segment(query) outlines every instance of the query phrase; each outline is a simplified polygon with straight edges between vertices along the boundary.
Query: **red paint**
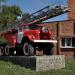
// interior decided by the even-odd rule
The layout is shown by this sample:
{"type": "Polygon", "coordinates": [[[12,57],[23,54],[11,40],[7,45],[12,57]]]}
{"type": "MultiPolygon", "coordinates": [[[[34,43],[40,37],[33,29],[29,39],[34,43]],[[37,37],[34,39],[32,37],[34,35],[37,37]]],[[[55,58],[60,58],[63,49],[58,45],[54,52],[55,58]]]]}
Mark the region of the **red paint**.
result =
{"type": "Polygon", "coordinates": [[[5,38],[6,42],[10,44],[15,47],[16,39],[16,34],[12,35],[14,34],[8,33],[4,33],[3,36],[5,38]]]}

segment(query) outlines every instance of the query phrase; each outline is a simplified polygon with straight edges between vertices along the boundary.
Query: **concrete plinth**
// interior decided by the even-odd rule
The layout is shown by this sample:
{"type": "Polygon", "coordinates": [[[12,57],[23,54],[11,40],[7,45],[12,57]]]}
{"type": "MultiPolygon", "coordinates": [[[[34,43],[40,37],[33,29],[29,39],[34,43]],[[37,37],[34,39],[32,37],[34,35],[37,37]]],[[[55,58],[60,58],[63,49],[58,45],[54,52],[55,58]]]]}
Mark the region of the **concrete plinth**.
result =
{"type": "Polygon", "coordinates": [[[65,67],[65,56],[61,55],[54,55],[50,56],[45,56],[39,57],[41,56],[36,57],[36,71],[42,71],[52,69],[60,69],[65,67]]]}
{"type": "Polygon", "coordinates": [[[20,65],[24,67],[32,69],[38,71],[42,71],[52,69],[58,69],[66,67],[65,66],[65,56],[61,55],[54,55],[50,56],[0,56],[0,60],[11,61],[15,64],[20,65]]]}

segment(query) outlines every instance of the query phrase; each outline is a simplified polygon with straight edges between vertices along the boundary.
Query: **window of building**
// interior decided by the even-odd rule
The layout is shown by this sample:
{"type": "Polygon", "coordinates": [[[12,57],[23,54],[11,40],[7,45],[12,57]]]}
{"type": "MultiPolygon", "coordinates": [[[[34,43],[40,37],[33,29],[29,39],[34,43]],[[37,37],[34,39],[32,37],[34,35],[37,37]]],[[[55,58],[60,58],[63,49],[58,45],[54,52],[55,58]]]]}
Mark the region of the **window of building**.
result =
{"type": "Polygon", "coordinates": [[[75,48],[75,37],[69,38],[65,37],[67,38],[61,38],[61,40],[60,44],[61,48],[75,48]]]}

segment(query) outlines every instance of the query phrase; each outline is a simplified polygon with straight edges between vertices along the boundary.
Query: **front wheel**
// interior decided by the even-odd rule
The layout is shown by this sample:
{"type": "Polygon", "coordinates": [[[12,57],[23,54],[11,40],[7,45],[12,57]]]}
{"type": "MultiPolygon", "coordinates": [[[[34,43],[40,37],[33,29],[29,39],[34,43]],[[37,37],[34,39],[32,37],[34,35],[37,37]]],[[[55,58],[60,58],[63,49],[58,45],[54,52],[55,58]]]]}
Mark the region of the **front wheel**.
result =
{"type": "Polygon", "coordinates": [[[43,51],[44,49],[44,54],[48,55],[52,55],[53,54],[53,50],[54,44],[52,43],[46,43],[45,45],[44,43],[43,51]]]}
{"type": "Polygon", "coordinates": [[[34,49],[33,45],[29,42],[25,42],[23,45],[23,51],[24,55],[27,55],[25,56],[30,55],[34,55],[34,49]]]}

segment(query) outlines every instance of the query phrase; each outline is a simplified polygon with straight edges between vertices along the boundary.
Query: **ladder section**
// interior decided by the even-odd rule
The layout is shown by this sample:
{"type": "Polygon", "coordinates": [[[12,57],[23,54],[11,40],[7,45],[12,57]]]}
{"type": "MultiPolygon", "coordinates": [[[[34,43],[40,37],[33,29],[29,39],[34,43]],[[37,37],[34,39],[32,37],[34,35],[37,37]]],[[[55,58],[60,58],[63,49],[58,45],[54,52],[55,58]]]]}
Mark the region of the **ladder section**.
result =
{"type": "Polygon", "coordinates": [[[34,23],[41,22],[50,18],[53,18],[54,17],[65,13],[68,12],[68,8],[64,6],[59,6],[61,5],[52,7],[48,6],[32,14],[31,13],[32,21],[32,22],[36,20],[38,20],[34,23]]]}
{"type": "Polygon", "coordinates": [[[18,21],[15,22],[11,24],[6,26],[4,29],[5,32],[13,29],[17,29],[17,27],[21,26],[34,24],[41,23],[41,22],[46,20],[57,16],[65,13],[68,12],[68,8],[64,6],[62,6],[58,5],[60,6],[55,6],[53,7],[47,6],[40,10],[36,12],[31,14],[30,17],[31,17],[31,21],[28,23],[24,23],[26,22],[22,20],[18,21]]]}

